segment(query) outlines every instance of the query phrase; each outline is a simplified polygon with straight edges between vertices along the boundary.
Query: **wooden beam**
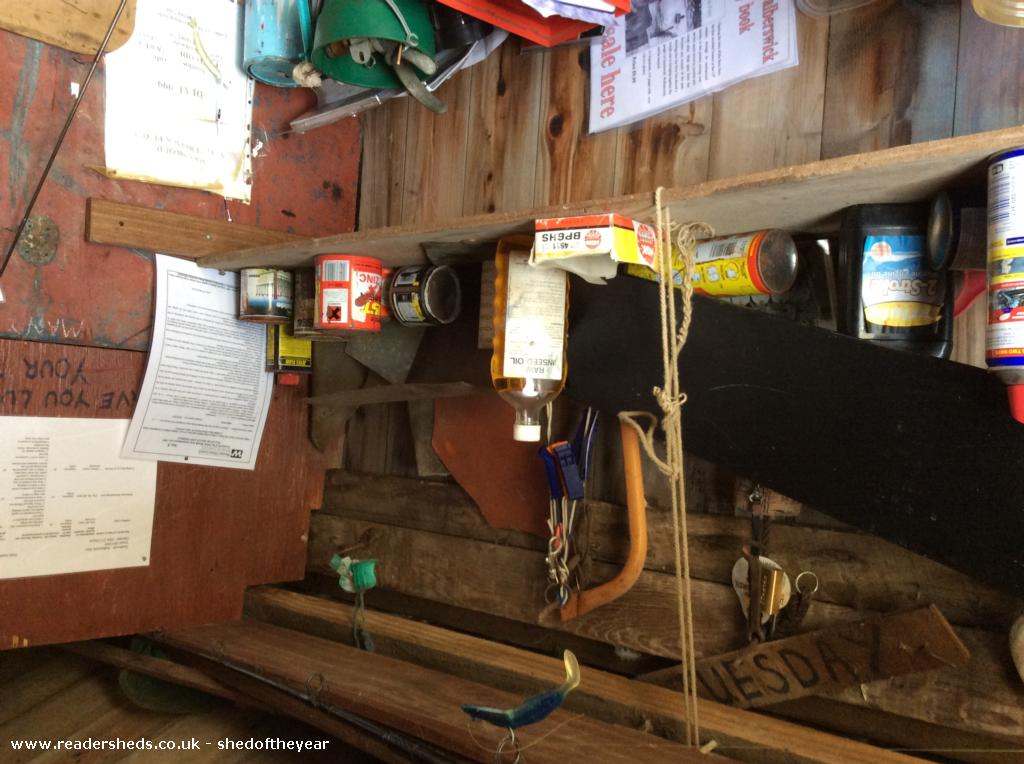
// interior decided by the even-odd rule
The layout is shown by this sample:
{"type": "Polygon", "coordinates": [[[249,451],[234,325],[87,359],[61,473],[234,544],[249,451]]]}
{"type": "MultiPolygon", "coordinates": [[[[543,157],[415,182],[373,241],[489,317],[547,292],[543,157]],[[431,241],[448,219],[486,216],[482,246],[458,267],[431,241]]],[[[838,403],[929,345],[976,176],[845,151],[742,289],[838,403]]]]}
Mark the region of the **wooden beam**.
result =
{"type": "Polygon", "coordinates": [[[92,660],[196,690],[243,705],[262,707],[200,671],[173,661],[136,652],[99,641],[84,641],[61,645],[64,651],[92,660]]]}
{"type": "Polygon", "coordinates": [[[142,674],[213,695],[243,706],[267,712],[283,713],[330,734],[343,743],[364,751],[389,764],[407,764],[411,759],[397,755],[387,746],[360,730],[307,704],[255,681],[229,673],[221,673],[214,677],[215,671],[206,671],[170,660],[142,654],[100,641],[86,641],[61,645],[62,650],[91,660],[142,674]]]}
{"type": "MultiPolygon", "coordinates": [[[[767,227],[779,227],[794,230],[816,230],[835,225],[834,215],[851,204],[912,201],[927,198],[965,173],[976,171],[993,152],[1024,144],[1024,128],[1016,127],[968,136],[883,150],[861,155],[831,159],[667,190],[662,198],[676,220],[709,222],[720,235],[767,227]]],[[[653,188],[650,192],[553,206],[517,212],[503,212],[390,227],[251,248],[201,258],[202,266],[232,269],[265,266],[293,267],[310,264],[314,255],[342,251],[374,256],[393,266],[426,261],[421,247],[427,243],[444,245],[447,252],[477,253],[489,249],[499,237],[532,231],[535,218],[597,213],[612,210],[624,215],[648,219],[653,215],[653,188]]]]}
{"type": "MultiPolygon", "coordinates": [[[[533,693],[560,680],[561,660],[392,615],[367,611],[366,629],[373,636],[376,652],[465,678],[470,678],[519,694],[533,693]]],[[[820,762],[904,762],[907,757],[760,715],[700,699],[698,709],[703,743],[716,739],[721,754],[746,761],[785,764],[820,762]]],[[[685,719],[681,697],[672,691],[584,666],[582,685],[567,700],[567,708],[613,723],[652,730],[671,739],[680,740],[685,719]]],[[[266,587],[248,590],[246,601],[246,616],[333,640],[351,643],[352,606],[266,587]]]]}
{"type": "MultiPolygon", "coordinates": [[[[510,645],[533,652],[556,656],[566,649],[572,650],[581,663],[618,675],[631,676],[651,672],[674,664],[668,659],[634,651],[620,650],[610,644],[479,611],[475,611],[378,587],[373,591],[372,604],[376,610],[412,620],[430,623],[455,631],[510,645]]],[[[303,583],[300,592],[306,595],[340,601],[354,606],[356,598],[341,591],[337,580],[311,574],[303,583]]]]}
{"type": "MultiPolygon", "coordinates": [[[[333,706],[390,727],[475,761],[491,762],[501,733],[480,725],[471,728],[461,705],[472,701],[505,708],[520,702],[515,695],[415,665],[297,632],[254,621],[206,626],[158,634],[160,642],[195,653],[226,666],[255,675],[279,689],[321,704],[333,706]]],[[[696,750],[627,728],[556,710],[551,716],[521,732],[522,744],[530,746],[530,762],[562,764],[567,761],[600,761],[609,764],[632,764],[638,757],[651,764],[722,761],[717,755],[710,759],[696,750]]]]}
{"type": "MultiPolygon", "coordinates": [[[[771,528],[771,556],[792,574],[802,570],[814,570],[822,584],[817,600],[863,611],[889,612],[918,606],[923,602],[933,602],[953,624],[985,627],[1009,627],[1016,612],[1024,609],[1024,601],[981,584],[965,575],[869,534],[790,525],[777,522],[771,528]]],[[[545,550],[545,542],[530,535],[490,528],[467,493],[455,484],[379,475],[367,476],[339,470],[328,473],[323,512],[338,516],[458,536],[534,550],[545,550]]],[[[695,513],[688,516],[691,576],[698,579],[731,585],[731,569],[750,533],[749,520],[741,517],[695,513]]],[[[584,528],[591,558],[610,563],[621,563],[626,553],[626,507],[588,500],[586,515],[590,526],[584,528]]],[[[671,514],[665,507],[648,506],[649,543],[646,569],[670,573],[674,568],[671,514]]],[[[732,510],[731,499],[709,496],[713,488],[695,482],[687,484],[687,505],[721,504],[721,511],[732,510]]]]}
{"type": "MultiPolygon", "coordinates": [[[[545,597],[544,553],[390,525],[349,520],[317,512],[312,520],[308,571],[333,576],[327,563],[334,552],[362,542],[360,556],[377,558],[379,586],[406,594],[529,623],[536,623],[545,597]]],[[[840,692],[840,700],[915,717],[932,723],[1024,741],[1024,689],[1013,671],[1005,634],[962,628],[957,632],[974,657],[966,669],[947,668],[895,680],[868,684],[840,692]]],[[[674,576],[646,570],[630,593],[599,610],[571,622],[545,621],[546,626],[644,653],[678,659],[680,655],[676,621],[674,576]]],[[[695,620],[695,644],[698,657],[723,653],[744,645],[742,618],[731,586],[695,579],[691,581],[695,620]]],[[[856,619],[858,611],[819,601],[813,605],[803,627],[809,630],[856,619]]],[[[616,568],[598,562],[591,571],[594,580],[608,580],[616,568]]]]}
{"type": "Polygon", "coordinates": [[[203,218],[94,198],[87,199],[85,236],[87,241],[94,243],[121,246],[194,259],[250,247],[279,244],[302,239],[298,235],[245,224],[203,218]]]}
{"type": "Polygon", "coordinates": [[[452,382],[450,383],[426,384],[413,383],[403,384],[390,384],[343,391],[313,396],[304,400],[308,405],[339,408],[354,408],[365,405],[411,401],[433,400],[439,398],[474,396],[491,392],[489,388],[481,388],[465,382],[452,382]]]}
{"type": "Polygon", "coordinates": [[[933,756],[979,764],[1003,764],[1008,761],[1024,761],[1024,744],[1003,739],[993,735],[971,733],[886,712],[820,697],[793,700],[767,709],[772,715],[857,738],[867,738],[913,755],[933,756]]]}
{"type": "Polygon", "coordinates": [[[195,659],[204,672],[245,697],[274,711],[291,717],[333,736],[347,745],[360,750],[387,764],[408,764],[422,760],[405,754],[383,741],[374,731],[387,735],[389,731],[371,722],[353,719],[348,723],[325,709],[320,709],[286,692],[209,660],[195,659]]]}

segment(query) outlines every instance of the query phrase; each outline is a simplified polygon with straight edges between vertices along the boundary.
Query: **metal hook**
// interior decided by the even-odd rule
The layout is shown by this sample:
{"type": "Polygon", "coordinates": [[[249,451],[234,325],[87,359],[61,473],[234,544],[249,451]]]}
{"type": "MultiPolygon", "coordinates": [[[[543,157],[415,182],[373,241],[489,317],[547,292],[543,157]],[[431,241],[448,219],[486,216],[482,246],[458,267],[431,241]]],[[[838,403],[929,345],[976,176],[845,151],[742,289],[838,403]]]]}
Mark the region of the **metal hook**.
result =
{"type": "Polygon", "coordinates": [[[495,755],[495,764],[504,764],[504,754],[507,747],[511,746],[511,752],[514,753],[515,757],[510,764],[519,764],[522,760],[522,750],[518,738],[514,729],[508,728],[507,733],[498,744],[495,755]]]}

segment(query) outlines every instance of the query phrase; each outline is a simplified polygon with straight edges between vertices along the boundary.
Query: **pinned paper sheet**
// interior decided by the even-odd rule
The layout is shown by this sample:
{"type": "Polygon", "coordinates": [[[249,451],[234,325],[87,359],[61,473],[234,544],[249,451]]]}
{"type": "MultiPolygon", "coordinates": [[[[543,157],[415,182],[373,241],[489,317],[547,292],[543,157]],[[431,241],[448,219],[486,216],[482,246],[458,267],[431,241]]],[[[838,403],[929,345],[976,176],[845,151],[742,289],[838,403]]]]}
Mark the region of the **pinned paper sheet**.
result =
{"type": "Polygon", "coordinates": [[[238,273],[199,268],[194,262],[158,254],[156,258],[156,298],[152,345],[139,400],[121,453],[124,458],[166,461],[254,470],[273,389],[273,375],[265,371],[266,325],[238,321],[238,273]]]}
{"type": "Polygon", "coordinates": [[[590,90],[589,133],[594,133],[628,124],[721,90],[745,79],[775,72],[798,64],[796,16],[793,0],[645,0],[632,3],[632,12],[605,26],[602,35],[593,39],[590,49],[590,90]]]}
{"type": "Polygon", "coordinates": [[[149,560],[156,485],[156,463],[123,461],[118,455],[128,427],[128,420],[3,416],[0,443],[0,579],[70,573],[149,565],[149,560]]]}
{"type": "Polygon", "coordinates": [[[229,0],[180,0],[170,5],[157,0],[138,0],[135,31],[127,44],[106,57],[106,102],[105,133],[106,173],[112,177],[141,180],[154,183],[208,190],[229,198],[250,202],[252,181],[250,139],[253,83],[239,67],[243,6],[229,0]]]}

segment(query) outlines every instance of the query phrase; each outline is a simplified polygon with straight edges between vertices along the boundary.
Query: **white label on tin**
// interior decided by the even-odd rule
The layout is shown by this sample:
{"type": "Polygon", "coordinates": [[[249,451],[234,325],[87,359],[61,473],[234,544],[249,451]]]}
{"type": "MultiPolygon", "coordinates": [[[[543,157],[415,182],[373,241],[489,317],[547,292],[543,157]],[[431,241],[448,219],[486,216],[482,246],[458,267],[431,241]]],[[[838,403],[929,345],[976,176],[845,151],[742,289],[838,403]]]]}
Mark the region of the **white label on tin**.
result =
{"type": "Polygon", "coordinates": [[[348,324],[348,308],[349,290],[344,288],[332,288],[330,289],[322,289],[322,296],[320,314],[321,324],[348,324]]]}
{"type": "Polygon", "coordinates": [[[560,380],[562,376],[565,327],[566,285],[567,274],[562,270],[530,267],[528,253],[513,253],[509,256],[508,291],[504,346],[503,372],[505,377],[560,380]]]}
{"type": "Polygon", "coordinates": [[[1024,198],[1020,197],[1024,189],[1024,156],[1014,156],[993,164],[989,171],[989,247],[1005,245],[1008,238],[1024,236],[1024,198]]]}
{"type": "Polygon", "coordinates": [[[327,260],[321,262],[321,281],[349,281],[350,277],[349,262],[345,260],[327,260]]]}

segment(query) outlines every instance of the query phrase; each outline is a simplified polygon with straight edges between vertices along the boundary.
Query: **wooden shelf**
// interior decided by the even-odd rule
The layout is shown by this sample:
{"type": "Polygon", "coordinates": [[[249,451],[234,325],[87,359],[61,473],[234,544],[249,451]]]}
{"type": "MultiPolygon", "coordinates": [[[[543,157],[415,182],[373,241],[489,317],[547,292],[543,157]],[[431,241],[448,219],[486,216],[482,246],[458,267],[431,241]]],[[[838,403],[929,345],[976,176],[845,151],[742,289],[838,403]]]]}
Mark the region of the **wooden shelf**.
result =
{"type": "MultiPolygon", "coordinates": [[[[835,226],[837,212],[852,204],[927,200],[932,194],[964,177],[983,171],[986,158],[998,151],[1024,145],[1024,126],[826,160],[663,191],[663,198],[676,221],[705,221],[722,235],[775,226],[793,231],[823,231],[835,226]]],[[[198,257],[202,266],[229,269],[265,266],[294,267],[309,265],[317,254],[343,253],[373,256],[392,266],[425,262],[424,245],[448,257],[471,256],[489,248],[501,236],[532,231],[535,218],[613,211],[648,221],[654,216],[654,190],[650,192],[594,201],[581,205],[566,205],[514,212],[492,213],[429,223],[365,230],[347,234],[285,242],[198,257]]]]}

